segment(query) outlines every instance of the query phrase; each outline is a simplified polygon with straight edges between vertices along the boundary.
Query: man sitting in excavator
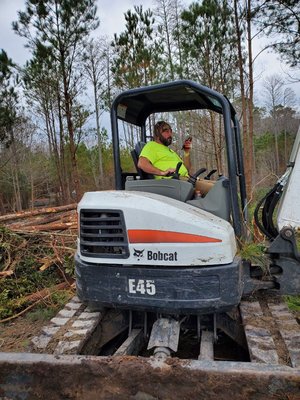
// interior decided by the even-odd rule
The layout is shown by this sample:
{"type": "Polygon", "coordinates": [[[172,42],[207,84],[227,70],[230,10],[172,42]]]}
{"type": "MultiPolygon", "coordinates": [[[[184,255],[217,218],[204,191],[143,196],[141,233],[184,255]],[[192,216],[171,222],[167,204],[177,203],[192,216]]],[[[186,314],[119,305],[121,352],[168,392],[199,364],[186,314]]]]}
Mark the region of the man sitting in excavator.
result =
{"type": "Polygon", "coordinates": [[[190,153],[191,147],[191,138],[186,139],[183,146],[184,153],[183,160],[178,156],[176,152],[169,148],[172,142],[173,136],[173,132],[171,127],[166,121],[158,121],[154,127],[154,140],[147,143],[143,148],[140,155],[138,163],[138,167],[145,172],[154,176],[159,179],[172,175],[175,171],[178,163],[182,162],[179,172],[179,176],[188,178],[191,167],[190,153]]]}
{"type": "MultiPolygon", "coordinates": [[[[172,142],[173,136],[171,125],[164,121],[158,121],[154,127],[154,140],[147,143],[143,148],[140,154],[138,162],[138,167],[148,174],[152,174],[157,179],[167,178],[172,176],[176,170],[178,163],[182,163],[178,171],[180,180],[181,179],[187,180],[191,172],[191,164],[190,153],[192,145],[192,138],[190,137],[185,140],[183,146],[183,158],[182,160],[176,152],[169,148],[172,142]]],[[[211,182],[208,189],[204,188],[202,182],[197,180],[196,182],[195,189],[196,193],[206,194],[211,186],[211,182]]]]}

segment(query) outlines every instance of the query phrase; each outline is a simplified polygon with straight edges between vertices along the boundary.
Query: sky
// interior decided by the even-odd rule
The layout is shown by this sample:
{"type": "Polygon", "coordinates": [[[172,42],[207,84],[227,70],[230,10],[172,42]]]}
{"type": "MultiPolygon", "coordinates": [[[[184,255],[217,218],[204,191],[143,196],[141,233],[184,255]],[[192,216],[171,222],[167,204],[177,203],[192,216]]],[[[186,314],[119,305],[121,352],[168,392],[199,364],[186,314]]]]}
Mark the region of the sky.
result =
{"type": "MultiPolygon", "coordinates": [[[[9,57],[22,66],[29,57],[28,50],[24,47],[25,41],[13,32],[11,27],[12,21],[17,21],[17,11],[25,9],[25,0],[0,0],[0,49],[2,48],[7,52],[9,57]]],[[[98,11],[98,15],[100,19],[100,25],[98,29],[99,35],[106,35],[112,37],[114,33],[119,33],[123,31],[125,27],[124,13],[129,9],[133,9],[133,6],[143,4],[144,9],[154,6],[153,0],[97,0],[98,11]]],[[[265,77],[276,73],[283,74],[289,71],[285,64],[281,63],[278,55],[264,50],[257,58],[254,65],[254,72],[256,83],[256,94],[258,101],[263,87],[263,82],[265,77]]],[[[265,44],[260,40],[256,40],[253,44],[253,57],[260,52],[265,44]]],[[[296,94],[298,102],[298,106],[300,106],[300,84],[290,83],[288,86],[294,90],[296,94]]],[[[189,4],[193,0],[184,0],[184,4],[189,4]]],[[[297,75],[300,76],[299,70],[297,75]]]]}
{"type": "MultiPolygon", "coordinates": [[[[28,58],[28,50],[24,48],[25,40],[16,35],[12,30],[12,22],[17,20],[17,12],[25,9],[25,0],[0,0],[0,50],[2,47],[15,62],[22,65],[28,58]]],[[[138,5],[143,4],[143,8],[146,9],[152,6],[152,0],[97,0],[98,16],[100,20],[100,25],[97,32],[102,35],[113,36],[114,33],[119,33],[123,31],[125,26],[124,14],[128,9],[133,9],[134,5],[138,5]]]]}

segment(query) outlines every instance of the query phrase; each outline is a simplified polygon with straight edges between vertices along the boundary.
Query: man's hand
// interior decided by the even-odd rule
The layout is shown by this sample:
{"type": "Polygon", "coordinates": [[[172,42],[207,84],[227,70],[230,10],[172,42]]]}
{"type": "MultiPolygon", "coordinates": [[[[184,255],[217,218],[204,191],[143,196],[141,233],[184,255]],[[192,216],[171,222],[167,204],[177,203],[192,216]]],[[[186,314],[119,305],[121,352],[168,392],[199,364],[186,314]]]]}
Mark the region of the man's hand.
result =
{"type": "Polygon", "coordinates": [[[161,171],[160,177],[161,176],[169,176],[173,174],[176,170],[175,168],[170,168],[164,171],[161,171]]]}
{"type": "Polygon", "coordinates": [[[185,153],[189,153],[192,147],[192,137],[190,137],[186,139],[183,144],[183,147],[182,147],[185,153]]]}

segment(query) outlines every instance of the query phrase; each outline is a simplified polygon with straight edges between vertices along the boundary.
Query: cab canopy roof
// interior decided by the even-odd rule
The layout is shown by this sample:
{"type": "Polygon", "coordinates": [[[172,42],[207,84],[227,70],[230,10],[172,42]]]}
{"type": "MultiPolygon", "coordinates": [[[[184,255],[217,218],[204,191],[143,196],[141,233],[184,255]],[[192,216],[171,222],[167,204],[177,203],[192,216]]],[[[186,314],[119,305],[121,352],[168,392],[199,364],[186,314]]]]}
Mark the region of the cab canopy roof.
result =
{"type": "Polygon", "coordinates": [[[218,113],[224,113],[224,107],[229,107],[231,116],[234,119],[235,112],[227,98],[219,93],[195,82],[188,80],[181,80],[173,82],[160,84],[128,90],[117,96],[112,105],[112,113],[119,119],[138,126],[143,126],[146,120],[152,113],[165,112],[188,110],[205,109],[214,111],[218,113]]]}

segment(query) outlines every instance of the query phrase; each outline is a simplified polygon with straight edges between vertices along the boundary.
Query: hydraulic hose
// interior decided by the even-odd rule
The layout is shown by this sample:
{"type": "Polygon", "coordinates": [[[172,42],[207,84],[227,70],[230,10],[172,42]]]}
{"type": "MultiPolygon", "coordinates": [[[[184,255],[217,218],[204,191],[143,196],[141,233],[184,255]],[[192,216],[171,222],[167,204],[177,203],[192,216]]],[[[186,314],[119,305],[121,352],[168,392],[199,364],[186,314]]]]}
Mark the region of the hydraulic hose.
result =
{"type": "Polygon", "coordinates": [[[274,225],[274,219],[273,217],[275,209],[280,199],[283,192],[283,187],[281,183],[280,183],[274,187],[276,187],[276,188],[275,192],[273,194],[269,205],[267,211],[266,209],[267,216],[266,221],[267,219],[267,229],[271,236],[274,238],[278,235],[278,231],[276,227],[274,225]]]}
{"type": "MultiPolygon", "coordinates": [[[[270,218],[269,209],[272,203],[272,201],[273,197],[277,190],[277,188],[279,184],[277,182],[276,184],[258,203],[255,209],[254,214],[254,219],[256,224],[262,233],[269,239],[273,239],[273,235],[271,231],[270,233],[268,229],[270,218]],[[262,212],[262,217],[260,220],[259,213],[260,207],[264,204],[262,212]]],[[[272,213],[271,218],[274,217],[272,213]]],[[[275,211],[274,210],[275,206],[273,209],[273,213],[275,211]]]]}

